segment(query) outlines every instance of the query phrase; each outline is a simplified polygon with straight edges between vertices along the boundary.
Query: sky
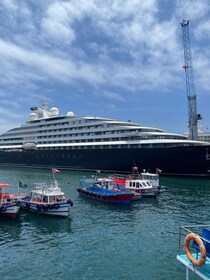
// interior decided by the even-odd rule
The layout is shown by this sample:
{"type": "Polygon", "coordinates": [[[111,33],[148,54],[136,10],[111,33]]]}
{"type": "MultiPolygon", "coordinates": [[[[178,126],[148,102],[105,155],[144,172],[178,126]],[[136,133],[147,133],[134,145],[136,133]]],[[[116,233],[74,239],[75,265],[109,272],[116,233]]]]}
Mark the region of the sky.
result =
{"type": "Polygon", "coordinates": [[[47,100],[48,108],[57,107],[61,115],[65,115],[70,111],[79,116],[93,116],[106,117],[124,121],[130,120],[143,125],[160,128],[168,132],[183,133],[188,133],[188,112],[185,73],[182,67],[184,63],[182,29],[180,22],[184,19],[191,20],[189,25],[192,56],[197,99],[197,112],[201,114],[203,118],[198,124],[210,131],[210,0],[203,0],[87,0],[0,0],[0,116],[0,134],[28,121],[31,107],[36,106],[41,106],[41,100],[47,100]]]}

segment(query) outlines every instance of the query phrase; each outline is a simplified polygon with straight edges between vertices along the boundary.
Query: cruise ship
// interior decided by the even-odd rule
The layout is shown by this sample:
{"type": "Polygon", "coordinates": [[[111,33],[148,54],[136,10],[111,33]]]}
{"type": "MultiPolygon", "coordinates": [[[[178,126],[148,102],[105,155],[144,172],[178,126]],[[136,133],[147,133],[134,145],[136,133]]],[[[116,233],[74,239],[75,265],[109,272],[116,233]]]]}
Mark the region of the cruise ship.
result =
{"type": "Polygon", "coordinates": [[[65,115],[61,116],[58,109],[54,107],[48,110],[46,102],[42,102],[42,106],[38,107],[32,107],[30,112],[28,121],[19,127],[10,130],[0,136],[0,166],[48,168],[54,167],[62,169],[88,171],[94,171],[130,173],[134,165],[153,173],[157,168],[162,170],[162,175],[210,176],[210,143],[190,140],[185,136],[180,134],[168,133],[158,128],[148,127],[130,121],[126,122],[95,116],[76,116],[73,112],[69,112],[65,115]]]}

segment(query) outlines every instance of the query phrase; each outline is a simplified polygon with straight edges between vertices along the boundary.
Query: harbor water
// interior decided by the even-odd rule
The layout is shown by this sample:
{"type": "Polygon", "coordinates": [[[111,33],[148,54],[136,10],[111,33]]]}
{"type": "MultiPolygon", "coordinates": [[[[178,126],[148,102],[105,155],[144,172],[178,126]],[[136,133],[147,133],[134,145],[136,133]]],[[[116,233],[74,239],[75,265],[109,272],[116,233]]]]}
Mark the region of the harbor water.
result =
{"type": "MultiPolygon", "coordinates": [[[[20,212],[16,220],[0,218],[0,279],[5,280],[34,279],[57,280],[139,280],[150,280],[185,279],[185,267],[175,259],[178,252],[178,234],[180,225],[203,224],[209,224],[210,181],[203,179],[190,179],[161,177],[161,185],[168,186],[168,191],[162,193],[156,198],[143,198],[139,201],[134,202],[128,206],[110,205],[78,196],[79,178],[91,176],[92,173],[62,171],[55,175],[62,189],[74,203],[70,218],[53,218],[23,211],[20,212]]],[[[18,181],[22,180],[29,186],[22,191],[30,192],[31,187],[34,182],[50,181],[51,171],[46,169],[4,168],[1,171],[1,181],[12,184],[10,192],[17,192],[18,181]]],[[[200,279],[195,275],[190,272],[190,279],[200,279]]]]}

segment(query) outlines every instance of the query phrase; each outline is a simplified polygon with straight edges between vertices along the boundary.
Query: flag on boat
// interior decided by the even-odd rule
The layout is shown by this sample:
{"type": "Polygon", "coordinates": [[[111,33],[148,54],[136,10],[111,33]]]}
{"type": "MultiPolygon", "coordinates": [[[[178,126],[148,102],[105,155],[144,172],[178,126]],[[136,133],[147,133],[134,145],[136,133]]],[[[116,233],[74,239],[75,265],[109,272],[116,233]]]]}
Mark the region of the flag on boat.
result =
{"type": "Polygon", "coordinates": [[[156,174],[161,174],[162,172],[163,171],[157,168],[156,169],[156,174]]]}
{"type": "Polygon", "coordinates": [[[27,184],[23,183],[20,179],[19,182],[19,187],[22,188],[27,188],[27,184]]]}
{"type": "Polygon", "coordinates": [[[52,168],[52,172],[53,174],[60,173],[60,171],[58,169],[52,168]]]}
{"type": "Polygon", "coordinates": [[[134,166],[133,168],[132,166],[132,170],[135,172],[139,171],[138,170],[138,167],[134,166]]]}

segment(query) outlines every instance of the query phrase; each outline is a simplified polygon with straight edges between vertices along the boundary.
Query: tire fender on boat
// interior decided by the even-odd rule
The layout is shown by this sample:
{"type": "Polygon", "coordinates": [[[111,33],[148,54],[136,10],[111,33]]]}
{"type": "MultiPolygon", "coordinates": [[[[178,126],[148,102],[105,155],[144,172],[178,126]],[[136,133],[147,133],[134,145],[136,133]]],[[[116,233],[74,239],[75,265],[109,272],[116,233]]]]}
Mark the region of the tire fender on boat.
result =
{"type": "Polygon", "coordinates": [[[38,210],[41,210],[41,206],[42,205],[38,204],[36,206],[38,210]]]}
{"type": "Polygon", "coordinates": [[[43,205],[42,207],[44,211],[47,211],[48,209],[48,205],[43,205]]]}
{"type": "Polygon", "coordinates": [[[0,209],[2,213],[3,211],[3,214],[6,210],[6,207],[2,206],[0,209]]]}
{"type": "Polygon", "coordinates": [[[200,237],[194,233],[190,233],[186,236],[185,241],[185,251],[188,258],[193,265],[199,267],[206,263],[206,249],[204,244],[200,237]],[[191,240],[195,240],[195,241],[198,245],[201,253],[200,258],[201,259],[197,259],[199,260],[194,259],[190,251],[190,242],[191,240]]]}
{"type": "Polygon", "coordinates": [[[70,204],[71,208],[73,205],[73,201],[70,199],[69,198],[67,202],[70,204]]]}
{"type": "Polygon", "coordinates": [[[16,205],[19,206],[21,206],[21,202],[19,201],[17,201],[16,205]]]}
{"type": "Polygon", "coordinates": [[[55,203],[57,204],[54,204],[54,208],[57,209],[59,208],[59,204],[55,203]]]}

